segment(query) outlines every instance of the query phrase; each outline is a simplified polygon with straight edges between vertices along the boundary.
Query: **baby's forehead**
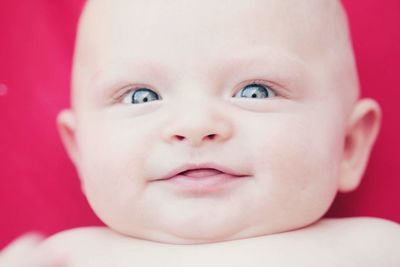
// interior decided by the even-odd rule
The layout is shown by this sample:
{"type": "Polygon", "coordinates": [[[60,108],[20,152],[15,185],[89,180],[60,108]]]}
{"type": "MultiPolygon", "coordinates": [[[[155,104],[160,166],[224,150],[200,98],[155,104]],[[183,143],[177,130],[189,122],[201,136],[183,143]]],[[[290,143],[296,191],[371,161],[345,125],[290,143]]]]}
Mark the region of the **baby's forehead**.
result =
{"type": "Polygon", "coordinates": [[[340,6],[336,0],[260,0],[230,1],[226,0],[214,1],[208,0],[198,1],[190,0],[186,1],[138,0],[134,1],[124,0],[93,0],[88,2],[80,24],[80,37],[82,46],[87,46],[89,51],[95,52],[94,47],[99,50],[99,55],[105,55],[104,50],[109,50],[115,54],[138,51],[142,54],[146,51],[168,51],[172,53],[183,52],[192,48],[191,54],[205,49],[210,54],[218,48],[230,48],[234,46],[260,44],[283,47],[293,50],[301,56],[313,55],[319,50],[337,42],[329,42],[328,39],[337,40],[344,27],[340,6]]]}

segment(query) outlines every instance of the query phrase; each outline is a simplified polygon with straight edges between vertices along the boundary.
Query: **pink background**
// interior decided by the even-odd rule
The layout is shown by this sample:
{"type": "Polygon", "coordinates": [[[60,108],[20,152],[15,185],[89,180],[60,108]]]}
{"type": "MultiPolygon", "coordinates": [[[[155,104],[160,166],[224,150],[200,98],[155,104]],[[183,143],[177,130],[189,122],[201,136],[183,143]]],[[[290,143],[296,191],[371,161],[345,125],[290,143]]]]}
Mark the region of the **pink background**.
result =
{"type": "MultiPolygon", "coordinates": [[[[62,146],[56,129],[55,118],[59,110],[69,106],[69,79],[76,23],[83,3],[83,0],[1,0],[0,7],[0,205],[0,248],[19,235],[27,231],[38,230],[48,235],[64,229],[80,226],[101,224],[89,207],[80,190],[78,177],[62,146]]],[[[400,149],[398,139],[400,135],[399,111],[400,87],[400,0],[345,0],[345,5],[349,13],[360,76],[363,89],[363,95],[377,99],[383,106],[383,127],[362,184],[357,191],[347,194],[339,194],[327,216],[376,216],[400,222],[400,149]]]]}

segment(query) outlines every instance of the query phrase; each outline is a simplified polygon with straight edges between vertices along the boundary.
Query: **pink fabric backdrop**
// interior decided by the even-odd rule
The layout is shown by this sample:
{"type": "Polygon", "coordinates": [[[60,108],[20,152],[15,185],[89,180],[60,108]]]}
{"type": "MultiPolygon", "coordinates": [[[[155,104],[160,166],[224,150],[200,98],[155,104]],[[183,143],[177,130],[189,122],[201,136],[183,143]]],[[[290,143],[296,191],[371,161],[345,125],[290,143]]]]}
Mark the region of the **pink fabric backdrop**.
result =
{"type": "MultiPolygon", "coordinates": [[[[55,119],[58,111],[69,105],[69,79],[76,23],[83,4],[83,0],[23,0],[19,1],[1,0],[0,5],[0,210],[0,248],[17,236],[27,231],[38,230],[48,235],[64,229],[80,226],[101,224],[89,207],[84,197],[80,191],[79,182],[75,171],[64,151],[56,130],[55,119]]],[[[373,154],[363,182],[357,191],[347,194],[339,194],[328,216],[377,216],[400,222],[400,149],[398,139],[400,135],[399,111],[400,85],[400,0],[346,0],[345,4],[350,17],[356,53],[364,96],[375,97],[383,106],[383,128],[373,154]]]]}

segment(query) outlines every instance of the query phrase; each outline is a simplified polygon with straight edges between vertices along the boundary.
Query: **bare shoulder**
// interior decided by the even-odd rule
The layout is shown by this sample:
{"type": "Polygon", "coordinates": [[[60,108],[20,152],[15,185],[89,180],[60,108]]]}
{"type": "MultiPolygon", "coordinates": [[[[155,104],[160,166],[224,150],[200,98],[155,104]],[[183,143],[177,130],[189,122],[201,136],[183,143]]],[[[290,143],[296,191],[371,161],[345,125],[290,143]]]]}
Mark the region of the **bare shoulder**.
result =
{"type": "Polygon", "coordinates": [[[393,221],[391,221],[386,219],[374,217],[349,217],[345,218],[328,218],[322,219],[319,223],[327,225],[340,225],[345,226],[358,225],[362,224],[364,225],[368,225],[372,227],[387,228],[395,228],[392,230],[398,230],[399,228],[399,224],[393,221]]]}
{"type": "Polygon", "coordinates": [[[42,245],[54,245],[60,247],[74,247],[78,245],[86,245],[93,242],[97,243],[100,240],[106,240],[114,237],[112,231],[105,227],[83,227],[79,228],[75,228],[62,231],[55,234],[45,239],[42,245]]]}
{"type": "Polygon", "coordinates": [[[383,219],[368,217],[357,217],[353,218],[333,219],[324,219],[315,225],[315,230],[327,233],[332,237],[332,245],[336,251],[345,257],[351,257],[362,266],[380,266],[395,267],[400,266],[400,256],[399,252],[400,244],[400,226],[398,223],[383,219]]]}
{"type": "MultiPolygon", "coordinates": [[[[63,259],[65,266],[125,266],[124,264],[117,262],[122,259],[118,253],[126,253],[127,250],[135,245],[135,239],[129,237],[129,243],[127,237],[120,235],[105,227],[82,227],[63,231],[51,236],[42,242],[41,248],[46,251],[50,251],[60,255],[63,259]],[[114,261],[116,265],[110,265],[110,261],[114,261]]],[[[142,246],[136,245],[134,250],[131,250],[128,255],[134,256],[135,252],[142,246]]]]}
{"type": "Polygon", "coordinates": [[[375,240],[382,239],[382,241],[387,241],[400,242],[400,224],[389,220],[379,218],[369,217],[354,217],[350,218],[335,218],[325,219],[316,224],[316,228],[320,228],[321,230],[345,232],[347,234],[352,237],[363,237],[363,241],[371,240],[375,240]]]}
{"type": "Polygon", "coordinates": [[[136,250],[148,248],[167,247],[168,244],[156,243],[146,240],[126,236],[116,232],[107,227],[95,226],[90,227],[84,227],[71,229],[63,231],[49,237],[43,242],[42,246],[51,246],[66,249],[70,251],[74,251],[78,250],[88,252],[88,250],[101,251],[105,248],[110,252],[112,252],[112,248],[119,248],[123,247],[130,250],[136,250]]]}
{"type": "Polygon", "coordinates": [[[50,251],[62,256],[63,260],[67,261],[69,266],[75,266],[69,262],[79,260],[87,255],[94,253],[100,249],[102,242],[99,242],[99,240],[106,239],[109,234],[105,228],[101,227],[83,227],[81,228],[76,228],[62,231],[55,234],[47,238],[40,244],[40,248],[45,251],[50,251]]]}
{"type": "Polygon", "coordinates": [[[64,262],[64,266],[90,267],[117,266],[125,267],[140,263],[140,266],[152,267],[155,266],[177,266],[172,264],[174,255],[175,257],[181,250],[178,251],[178,247],[173,245],[158,243],[140,239],[125,236],[105,227],[82,227],[60,232],[46,239],[41,245],[44,250],[54,252],[62,256],[64,262]],[[170,261],[171,265],[165,263],[170,261]]]}

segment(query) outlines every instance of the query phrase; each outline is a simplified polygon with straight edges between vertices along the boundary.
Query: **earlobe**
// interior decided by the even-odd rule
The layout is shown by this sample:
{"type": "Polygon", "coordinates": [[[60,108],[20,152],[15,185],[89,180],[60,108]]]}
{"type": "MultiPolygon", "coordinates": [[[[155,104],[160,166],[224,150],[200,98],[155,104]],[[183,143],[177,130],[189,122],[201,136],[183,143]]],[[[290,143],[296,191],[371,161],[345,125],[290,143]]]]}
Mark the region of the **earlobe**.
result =
{"type": "Polygon", "coordinates": [[[371,99],[362,99],[356,103],[349,120],[343,150],[343,156],[341,164],[339,187],[339,192],[348,192],[357,188],[361,180],[367,165],[370,153],[374,144],[380,128],[381,118],[381,110],[379,104],[375,101],[371,99]]]}
{"type": "Polygon", "coordinates": [[[68,154],[73,163],[77,166],[78,160],[78,151],[76,139],[76,130],[75,117],[73,111],[69,109],[67,109],[60,112],[57,117],[57,126],[61,139],[68,154]]]}

